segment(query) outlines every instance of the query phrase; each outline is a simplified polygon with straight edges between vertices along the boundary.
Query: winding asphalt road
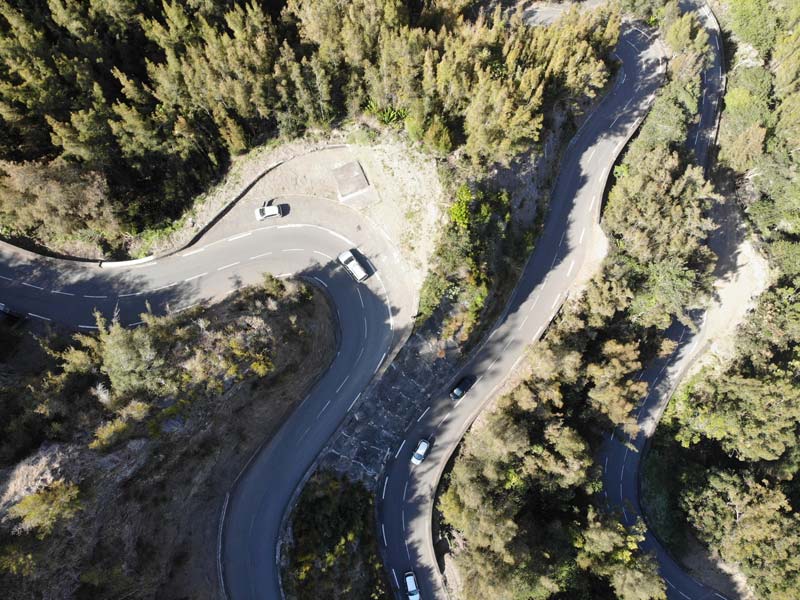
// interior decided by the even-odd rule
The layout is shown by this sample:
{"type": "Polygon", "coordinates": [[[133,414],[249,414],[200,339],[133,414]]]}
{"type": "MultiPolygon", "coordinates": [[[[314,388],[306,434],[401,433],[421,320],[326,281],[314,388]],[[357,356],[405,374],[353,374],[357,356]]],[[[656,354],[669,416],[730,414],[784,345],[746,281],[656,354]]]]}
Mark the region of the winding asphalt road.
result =
{"type": "Polygon", "coordinates": [[[454,403],[448,398],[449,384],[430,399],[430,404],[417,418],[389,464],[378,488],[379,535],[385,562],[398,595],[402,598],[402,573],[411,570],[415,571],[423,599],[447,598],[435,555],[432,539],[432,517],[437,486],[444,468],[468,427],[519,363],[530,343],[538,339],[570,292],[587,255],[587,235],[597,223],[608,176],[616,158],[645,115],[662,80],[664,65],[659,44],[633,25],[625,25],[616,52],[624,65],[615,85],[579,130],[566,152],[551,200],[549,213],[544,230],[526,265],[505,313],[495,325],[487,340],[460,371],[458,377],[470,374],[478,379],[463,400],[454,403]],[[430,454],[420,466],[413,466],[409,459],[420,438],[433,439],[430,454]]]}
{"type": "MultiPolygon", "coordinates": [[[[583,260],[582,231],[597,221],[607,176],[625,139],[635,130],[658,85],[660,66],[649,39],[635,28],[625,26],[617,52],[624,64],[624,79],[590,117],[571,145],[562,165],[546,227],[514,293],[507,312],[498,322],[488,341],[457,375],[474,374],[478,382],[461,402],[452,403],[446,395],[449,385],[438,394],[412,427],[390,463],[379,491],[379,522],[384,558],[399,596],[403,595],[402,573],[411,569],[415,571],[423,598],[447,598],[432,541],[433,504],[441,474],[468,427],[514,369],[525,347],[538,338],[572,287],[575,268],[583,260]],[[418,439],[433,439],[431,454],[420,466],[413,466],[409,460],[418,439]]],[[[639,376],[650,384],[650,391],[636,413],[642,431],[631,441],[620,430],[612,433],[599,458],[604,466],[604,495],[610,508],[619,510],[625,523],[631,525],[640,514],[638,480],[640,456],[680,378],[706,344],[705,320],[699,317],[697,334],[677,324],[667,333],[679,343],[672,356],[649,365],[639,376]]],[[[710,37],[711,57],[704,73],[700,120],[691,130],[687,144],[695,153],[699,164],[707,166],[724,88],[719,28],[705,2],[686,2],[684,9],[696,10],[710,37]]],[[[691,600],[724,596],[689,577],[649,531],[642,548],[655,553],[671,599],[691,600]]],[[[716,206],[714,218],[721,225],[709,241],[712,248],[721,258],[717,275],[725,273],[736,242],[730,207],[716,206]]]]}
{"type": "Polygon", "coordinates": [[[94,311],[134,327],[147,309],[157,314],[182,310],[197,304],[220,300],[242,286],[261,281],[264,273],[302,277],[324,290],[334,305],[338,319],[338,352],[329,368],[267,446],[260,449],[241,471],[225,501],[224,528],[218,556],[220,578],[233,598],[280,598],[279,573],[275,561],[278,531],[286,506],[309,466],[399,342],[410,325],[415,304],[413,291],[405,280],[399,254],[373,225],[349,208],[329,200],[307,197],[283,197],[280,201],[292,207],[289,216],[272,222],[255,222],[252,208],[264,198],[247,196],[195,245],[174,255],[141,264],[130,264],[101,269],[97,264],[48,258],[0,242],[0,301],[36,321],[58,323],[87,331],[95,329],[94,311]],[[372,276],[363,284],[356,283],[334,260],[340,252],[357,246],[371,265],[372,276]]]}
{"type": "MultiPolygon", "coordinates": [[[[647,382],[649,391],[637,409],[638,434],[632,438],[620,430],[613,432],[601,450],[600,460],[604,466],[603,479],[605,499],[609,507],[620,512],[623,522],[629,526],[642,516],[639,493],[641,458],[671,397],[687,370],[707,347],[709,339],[705,316],[699,313],[696,318],[696,331],[676,322],[666,334],[678,344],[675,351],[668,357],[654,361],[639,374],[639,379],[647,382]]],[[[719,27],[707,4],[686,2],[686,8],[695,8],[700,19],[708,32],[711,51],[708,65],[703,75],[703,90],[700,120],[689,133],[688,146],[694,151],[697,163],[707,169],[709,165],[709,149],[713,145],[719,111],[724,91],[723,60],[719,27]]],[[[726,598],[722,594],[702,584],[689,575],[666,550],[648,529],[642,549],[654,554],[659,562],[660,572],[667,585],[667,595],[672,600],[693,600],[726,598]]],[[[719,228],[710,236],[709,245],[719,258],[715,274],[717,278],[726,276],[734,266],[738,234],[736,207],[717,203],[711,215],[719,228]]]]}
{"type": "MultiPolygon", "coordinates": [[[[104,270],[92,264],[46,258],[0,243],[0,300],[38,320],[59,322],[90,331],[94,326],[93,310],[136,326],[145,310],[163,313],[222,298],[240,286],[260,280],[263,272],[304,276],[326,290],[337,309],[341,333],[339,351],[330,368],[267,446],[260,449],[239,475],[227,501],[219,563],[232,598],[280,598],[279,573],[275,560],[278,531],[286,506],[307,469],[401,338],[411,321],[412,296],[391,257],[396,255],[381,237],[367,235],[373,228],[356,214],[330,202],[288,197],[293,213],[279,223],[239,228],[234,235],[215,238],[213,231],[185,252],[144,264],[104,270]],[[358,245],[379,269],[365,285],[356,285],[332,260],[341,251],[358,245]]],[[[563,160],[545,229],[505,312],[482,347],[462,370],[479,378],[462,402],[451,403],[444,388],[415,422],[390,464],[380,488],[379,516],[384,556],[396,585],[403,570],[416,570],[424,598],[445,597],[431,539],[433,499],[443,468],[469,425],[522,358],[524,349],[541,335],[568,293],[586,257],[585,237],[598,220],[605,186],[613,161],[644,115],[661,80],[662,60],[652,40],[634,27],[625,26],[617,52],[625,67],[621,78],[576,135],[563,160]],[[409,458],[417,439],[433,437],[432,455],[419,467],[410,468],[409,458]]],[[[696,336],[678,328],[671,332],[683,343],[665,365],[654,364],[641,374],[653,385],[639,415],[643,432],[633,441],[640,450],[653,430],[675,383],[702,343],[704,328],[696,336]]],[[[605,480],[609,505],[624,508],[627,522],[639,513],[637,478],[639,456],[614,435],[604,452],[607,458],[605,480]],[[615,497],[615,473],[621,473],[620,496],[615,497]]],[[[706,71],[702,118],[693,145],[704,163],[722,88],[721,64],[706,71]]],[[[672,598],[702,598],[714,593],[686,576],[649,534],[646,546],[657,553],[672,598]]],[[[241,210],[251,212],[253,204],[241,200],[241,210]]],[[[721,234],[714,243],[724,246],[729,241],[721,234]]],[[[719,44],[718,35],[712,33],[712,46],[719,44]]]]}

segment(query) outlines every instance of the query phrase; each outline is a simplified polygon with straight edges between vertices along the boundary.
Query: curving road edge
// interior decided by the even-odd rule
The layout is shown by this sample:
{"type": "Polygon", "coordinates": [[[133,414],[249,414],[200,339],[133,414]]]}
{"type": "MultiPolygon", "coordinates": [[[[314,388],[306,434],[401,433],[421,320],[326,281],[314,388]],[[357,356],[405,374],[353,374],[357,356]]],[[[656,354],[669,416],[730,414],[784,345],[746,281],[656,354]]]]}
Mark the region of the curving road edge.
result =
{"type": "Polygon", "coordinates": [[[437,487],[445,466],[468,428],[520,362],[528,345],[539,338],[573,288],[588,254],[591,233],[599,221],[601,204],[611,169],[616,159],[645,116],[663,80],[665,63],[658,38],[632,24],[625,23],[616,52],[624,65],[615,86],[598,105],[574,137],[563,157],[551,200],[545,227],[524,269],[503,316],[498,320],[487,339],[456,376],[475,375],[476,382],[466,396],[458,402],[450,401],[446,387],[430,399],[430,404],[413,423],[379,481],[377,506],[379,537],[383,558],[396,594],[404,594],[402,574],[413,569],[423,598],[446,598],[447,594],[434,551],[432,536],[432,518],[437,487]],[[409,459],[420,438],[432,439],[431,453],[420,466],[412,466],[409,459]]]}
{"type": "MultiPolygon", "coordinates": [[[[442,391],[414,424],[389,465],[379,487],[378,523],[384,561],[397,594],[403,594],[402,574],[414,570],[423,598],[447,598],[433,546],[432,522],[437,486],[447,463],[469,426],[518,364],[525,346],[538,339],[568,294],[574,282],[573,267],[581,264],[583,236],[587,221],[599,222],[599,207],[608,174],[622,146],[636,130],[658,86],[652,74],[657,71],[654,60],[646,57],[655,51],[646,33],[627,23],[617,50],[624,64],[622,82],[597,108],[574,138],[562,162],[545,229],[504,314],[479,352],[461,370],[458,376],[475,373],[479,380],[463,400],[452,404],[442,391]],[[409,457],[420,438],[433,439],[431,454],[420,466],[412,467],[409,457]],[[613,151],[602,145],[620,139],[613,151]],[[613,129],[624,118],[622,132],[613,129]],[[569,244],[566,252],[561,248],[565,237],[569,244]],[[576,244],[576,223],[580,229],[576,244]]],[[[680,343],[673,355],[646,368],[639,377],[649,382],[651,391],[636,413],[642,432],[633,440],[626,440],[621,432],[613,432],[602,450],[604,496],[609,508],[619,510],[625,523],[631,526],[641,514],[639,503],[639,470],[641,454],[683,373],[708,343],[704,318],[697,333],[676,325],[667,334],[680,343]]],[[[708,168],[710,148],[714,145],[725,82],[718,23],[706,3],[693,0],[684,7],[695,11],[710,35],[711,57],[703,75],[703,95],[699,122],[692,128],[687,145],[694,151],[698,163],[708,168]]],[[[641,549],[655,554],[671,600],[693,600],[725,597],[691,578],[648,532],[641,549]]],[[[733,255],[735,219],[723,205],[714,207],[714,218],[721,226],[708,243],[723,260],[733,255]]]]}
{"type": "Polygon", "coordinates": [[[410,329],[417,299],[401,254],[368,219],[346,205],[311,196],[283,196],[280,201],[291,206],[290,214],[274,222],[255,222],[253,206],[264,199],[250,195],[235,204],[196,244],[168,255],[103,268],[96,263],[46,257],[0,242],[0,300],[37,323],[59,323],[85,332],[96,329],[95,310],[108,319],[116,317],[124,326],[138,326],[141,312],[174,313],[201,304],[219,301],[243,286],[261,281],[266,271],[280,277],[299,276],[322,289],[333,303],[339,330],[337,354],[329,367],[271,440],[256,452],[238,475],[231,490],[224,499],[216,549],[217,580],[224,596],[226,588],[235,598],[280,598],[280,578],[275,559],[278,526],[287,504],[307,468],[372,379],[387,365],[393,350],[410,329]],[[362,285],[346,274],[334,258],[344,250],[358,247],[371,275],[362,285]]]}
{"type": "MultiPolygon", "coordinates": [[[[609,508],[619,512],[625,525],[632,525],[638,518],[646,519],[641,507],[640,496],[641,463],[651,439],[672,395],[689,369],[710,344],[710,333],[704,312],[696,317],[695,331],[679,323],[674,324],[667,332],[667,336],[678,344],[671,356],[653,361],[638,375],[639,379],[647,382],[649,391],[637,409],[638,435],[631,437],[619,430],[613,431],[602,447],[599,459],[603,467],[604,500],[609,508]]],[[[719,24],[706,2],[694,0],[685,4],[694,9],[708,33],[711,53],[708,64],[703,74],[703,94],[699,121],[689,133],[688,146],[694,152],[697,163],[709,171],[711,151],[716,142],[721,106],[725,88],[724,62],[719,24]]],[[[659,564],[660,573],[667,585],[667,597],[671,600],[727,599],[724,595],[693,578],[664,547],[649,528],[641,548],[655,556],[659,564]]],[[[709,238],[709,245],[719,258],[715,276],[722,277],[736,267],[735,254],[738,241],[738,208],[732,203],[716,203],[711,215],[718,228],[709,238]]]]}

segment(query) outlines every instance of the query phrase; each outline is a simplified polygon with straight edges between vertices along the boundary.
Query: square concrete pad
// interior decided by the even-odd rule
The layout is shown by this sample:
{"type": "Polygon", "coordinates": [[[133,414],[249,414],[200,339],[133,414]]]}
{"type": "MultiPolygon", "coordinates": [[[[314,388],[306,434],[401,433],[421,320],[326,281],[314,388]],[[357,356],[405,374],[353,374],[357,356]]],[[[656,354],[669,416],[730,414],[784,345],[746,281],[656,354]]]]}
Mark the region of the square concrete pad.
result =
{"type": "Polygon", "coordinates": [[[336,183],[338,196],[340,201],[346,200],[350,197],[365,191],[369,188],[369,184],[359,162],[351,161],[333,169],[333,173],[336,183]]]}

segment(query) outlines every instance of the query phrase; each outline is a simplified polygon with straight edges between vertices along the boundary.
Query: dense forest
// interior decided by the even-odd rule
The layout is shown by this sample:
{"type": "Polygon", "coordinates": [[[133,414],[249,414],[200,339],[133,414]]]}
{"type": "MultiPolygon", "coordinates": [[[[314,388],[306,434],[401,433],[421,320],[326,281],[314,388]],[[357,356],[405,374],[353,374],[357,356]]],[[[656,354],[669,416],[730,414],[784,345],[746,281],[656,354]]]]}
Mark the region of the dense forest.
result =
{"type": "Polygon", "coordinates": [[[166,226],[181,215],[196,194],[218,179],[234,156],[275,136],[296,136],[308,129],[326,128],[367,112],[385,124],[405,127],[410,137],[443,154],[461,146],[475,162],[505,161],[536,141],[542,126],[543,104],[557,97],[569,102],[601,88],[608,74],[601,57],[616,38],[619,21],[593,13],[568,19],[562,26],[531,31],[518,17],[486,16],[469,0],[357,0],[346,4],[335,0],[288,0],[283,2],[184,0],[93,0],[89,2],[2,0],[0,14],[0,236],[31,240],[56,249],[64,238],[92,241],[107,252],[123,251],[125,237],[148,228],[166,226]]]}
{"type": "Polygon", "coordinates": [[[731,360],[706,366],[679,391],[666,413],[646,469],[652,515],[659,534],[679,553],[686,547],[687,530],[746,575],[749,588],[760,598],[781,600],[800,597],[800,477],[800,220],[800,4],[789,0],[740,0],[723,2],[719,20],[730,33],[726,46],[731,63],[720,132],[720,177],[736,183],[735,195],[772,266],[772,283],[737,334],[735,355],[731,360]]]}
{"type": "Polygon", "coordinates": [[[644,599],[665,597],[665,586],[651,557],[640,553],[636,545],[642,538],[642,524],[627,529],[599,500],[601,470],[593,460],[604,436],[617,425],[633,433],[637,427],[631,412],[647,389],[632,377],[650,358],[673,349],[660,335],[674,319],[687,320],[687,309],[700,305],[709,292],[715,256],[704,246],[711,227],[707,214],[713,195],[685,144],[687,130],[698,110],[700,76],[708,41],[693,14],[681,15],[676,1],[650,12],[673,51],[669,78],[621,164],[617,168],[602,222],[612,248],[602,268],[581,297],[566,304],[541,341],[532,346],[529,363],[530,375],[475,426],[462,443],[438,506],[459,550],[455,559],[463,580],[464,598],[607,598],[644,599]]]}

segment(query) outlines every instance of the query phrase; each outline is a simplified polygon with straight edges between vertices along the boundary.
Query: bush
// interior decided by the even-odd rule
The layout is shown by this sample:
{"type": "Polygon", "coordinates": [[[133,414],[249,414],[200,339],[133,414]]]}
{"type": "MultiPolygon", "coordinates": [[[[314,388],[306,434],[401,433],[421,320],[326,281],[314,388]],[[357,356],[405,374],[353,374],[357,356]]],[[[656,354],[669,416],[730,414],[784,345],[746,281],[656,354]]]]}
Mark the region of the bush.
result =
{"type": "Polygon", "coordinates": [[[97,427],[94,439],[89,445],[91,449],[102,450],[106,449],[120,440],[130,428],[129,424],[123,417],[117,417],[97,427]]]}
{"type": "Polygon", "coordinates": [[[32,555],[13,545],[7,545],[0,550],[0,571],[4,571],[12,575],[24,577],[29,577],[33,572],[35,566],[35,562],[32,555]]]}
{"type": "Polygon", "coordinates": [[[51,533],[59,521],[68,520],[74,517],[81,508],[79,497],[79,486],[59,479],[40,491],[27,495],[9,509],[9,515],[22,520],[20,527],[23,531],[36,530],[39,538],[43,539],[51,533]]]}

